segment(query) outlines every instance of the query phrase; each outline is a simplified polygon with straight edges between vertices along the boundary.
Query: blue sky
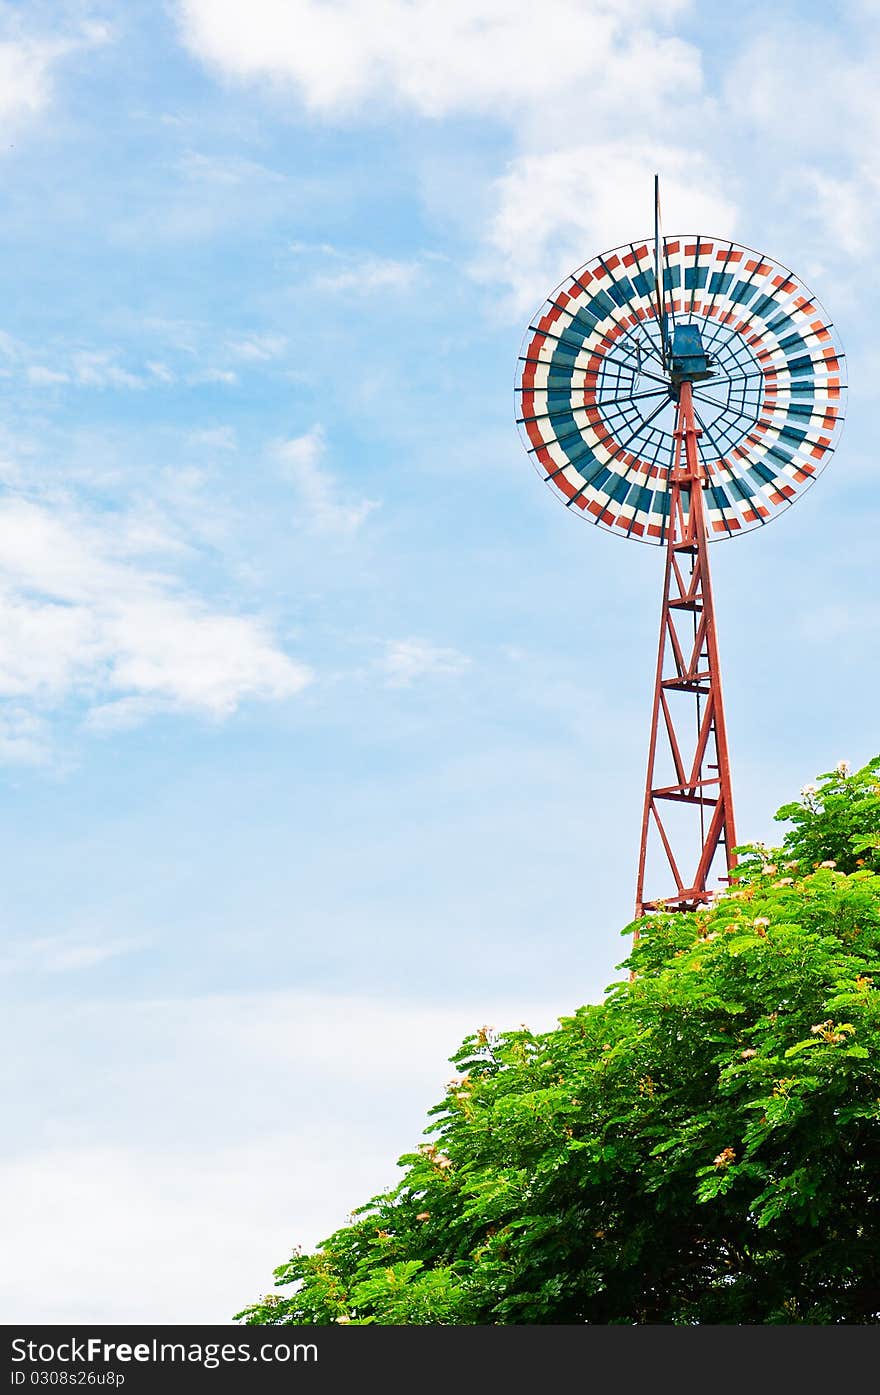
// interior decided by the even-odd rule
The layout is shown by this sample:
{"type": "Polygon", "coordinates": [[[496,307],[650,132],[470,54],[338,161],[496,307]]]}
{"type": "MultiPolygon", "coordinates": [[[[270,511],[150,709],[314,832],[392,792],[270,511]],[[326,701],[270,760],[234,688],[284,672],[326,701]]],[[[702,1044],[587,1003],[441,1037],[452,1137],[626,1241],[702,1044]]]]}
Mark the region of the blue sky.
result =
{"type": "Polygon", "coordinates": [[[223,1321],[262,1290],[295,1243],[311,1244],[387,1183],[451,1070],[445,1060],[465,1032],[484,1023],[547,1026],[612,980],[632,906],[662,556],[573,520],[536,480],[513,426],[513,369],[528,316],[564,274],[596,252],[651,229],[651,174],[662,172],[665,229],[730,235],[791,265],[826,305],[847,348],[851,394],[848,429],[827,474],[773,528],[712,550],[740,837],[773,837],[772,811],[818,771],[877,752],[876,274],[880,26],[873,4],[698,6],[671,0],[446,0],[186,0],[35,4],[0,5],[3,216],[0,220],[0,637],[6,1136],[0,1182],[8,1265],[4,1320],[223,1321]]]}

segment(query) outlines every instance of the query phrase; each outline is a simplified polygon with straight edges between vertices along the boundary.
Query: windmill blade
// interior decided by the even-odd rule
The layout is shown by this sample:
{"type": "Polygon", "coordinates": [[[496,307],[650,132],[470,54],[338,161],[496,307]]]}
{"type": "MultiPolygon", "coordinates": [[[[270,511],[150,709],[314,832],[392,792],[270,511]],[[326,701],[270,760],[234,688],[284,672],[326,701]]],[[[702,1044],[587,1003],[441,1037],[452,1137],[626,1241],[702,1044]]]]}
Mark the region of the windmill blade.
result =
{"type": "Polygon", "coordinates": [[[658,179],[655,183],[655,234],[596,256],[561,283],[529,323],[518,366],[516,414],[530,460],[569,512],[623,537],[661,546],[667,537],[675,407],[668,338],[678,318],[697,329],[712,358],[712,376],[694,382],[692,398],[699,413],[707,477],[706,513],[710,542],[762,527],[800,497],[829,462],[842,428],[846,393],[845,360],[835,329],[810,291],[784,264],[737,243],[700,234],[663,236],[658,179]]]}

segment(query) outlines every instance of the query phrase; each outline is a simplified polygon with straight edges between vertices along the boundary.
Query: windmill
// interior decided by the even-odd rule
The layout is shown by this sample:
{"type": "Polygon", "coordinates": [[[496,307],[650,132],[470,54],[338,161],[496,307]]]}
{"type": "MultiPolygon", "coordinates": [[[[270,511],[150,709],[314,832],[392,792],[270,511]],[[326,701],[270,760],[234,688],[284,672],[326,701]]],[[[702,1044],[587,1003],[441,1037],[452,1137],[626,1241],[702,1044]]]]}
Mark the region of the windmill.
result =
{"type": "Polygon", "coordinates": [[[708,544],[762,527],[800,497],[828,462],[842,429],[845,386],[843,355],[833,327],[811,291],[781,262],[726,239],[700,234],[664,237],[660,221],[659,179],[655,177],[655,237],[634,241],[597,256],[562,281],[529,324],[517,368],[517,419],[527,451],[543,479],[573,513],[619,536],[663,547],[666,556],[637,877],[636,917],[658,909],[693,911],[715,895],[714,882],[729,881],[735,865],[735,819],[708,544]]]}

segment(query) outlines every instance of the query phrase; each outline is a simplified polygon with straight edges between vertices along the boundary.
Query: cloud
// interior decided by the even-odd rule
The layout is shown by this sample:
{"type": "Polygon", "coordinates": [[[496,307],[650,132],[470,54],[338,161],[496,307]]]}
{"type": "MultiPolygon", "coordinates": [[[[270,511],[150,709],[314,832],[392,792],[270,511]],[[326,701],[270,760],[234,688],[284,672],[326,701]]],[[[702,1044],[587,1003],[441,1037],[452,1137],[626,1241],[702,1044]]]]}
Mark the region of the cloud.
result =
{"type": "Polygon", "coordinates": [[[234,384],[238,378],[229,358],[259,365],[278,357],[285,351],[287,340],[278,334],[254,334],[225,338],[218,345],[218,336],[202,323],[175,322],[157,318],[131,319],[126,327],[130,330],[127,344],[95,344],[56,336],[48,347],[44,339],[31,342],[0,330],[0,357],[6,361],[0,375],[21,374],[33,388],[50,388],[65,384],[84,389],[135,391],[164,388],[181,382],[190,385],[215,382],[234,384]]]}
{"type": "MultiPolygon", "coordinates": [[[[699,48],[665,31],[690,5],[684,0],[547,0],[540,6],[494,0],[346,0],[329,5],[312,0],[256,0],[244,10],[232,0],[178,0],[182,39],[204,63],[228,78],[294,92],[307,108],[326,120],[375,119],[408,110],[428,119],[489,115],[513,132],[514,152],[509,169],[492,190],[483,252],[472,264],[479,279],[507,284],[513,293],[506,309],[532,308],[561,277],[593,252],[650,229],[652,173],[662,170],[670,213],[679,205],[682,219],[726,230],[733,222],[731,198],[720,191],[720,177],[709,160],[692,154],[679,134],[684,126],[707,128],[718,104],[705,93],[699,48]]],[[[318,289],[351,293],[409,286],[419,264],[376,259],[324,271],[315,279],[318,289]]],[[[476,201],[483,216],[487,204],[481,195],[476,201]]]]}
{"type": "Polygon", "coordinates": [[[179,163],[179,170],[186,178],[198,183],[225,186],[239,186],[256,182],[283,186],[288,182],[285,175],[266,166],[234,154],[225,153],[221,156],[211,156],[200,152],[190,151],[182,157],[179,163]]]}
{"type": "Polygon", "coordinates": [[[187,381],[192,385],[216,383],[233,386],[239,381],[236,372],[228,369],[212,368],[207,368],[191,375],[187,381]]]}
{"type": "Polygon", "coordinates": [[[42,717],[26,708],[17,706],[9,706],[0,712],[0,764],[41,765],[50,760],[51,746],[47,724],[42,717]]]}
{"type": "Polygon", "coordinates": [[[284,337],[276,335],[253,335],[230,342],[229,349],[237,358],[258,362],[269,361],[278,357],[283,353],[287,342],[284,337]]]}
{"type": "Polygon", "coordinates": [[[50,71],[59,54],[57,45],[32,41],[14,43],[0,42],[0,116],[5,120],[19,118],[40,111],[48,101],[50,71]]]}
{"type": "Polygon", "coordinates": [[[876,635],[880,629],[880,604],[871,600],[830,602],[811,608],[793,616],[798,631],[814,652],[825,650],[832,654],[838,651],[838,641],[857,635],[876,635]]]}
{"type": "Polygon", "coordinates": [[[639,106],[655,97],[659,89],[683,93],[699,80],[699,61],[692,46],[650,30],[653,23],[662,27],[686,7],[683,0],[546,0],[541,6],[510,4],[508,0],[343,0],[330,6],[315,0],[254,0],[245,8],[233,0],[179,0],[182,39],[197,57],[229,78],[273,83],[293,89],[308,109],[326,116],[346,116],[359,109],[398,105],[434,119],[459,112],[494,113],[509,121],[512,112],[543,111],[553,101],[555,115],[571,93],[588,92],[591,110],[639,106]]]}
{"type": "Polygon", "coordinates": [[[289,244],[290,252],[299,257],[319,258],[329,260],[333,269],[316,272],[307,283],[308,288],[322,294],[344,292],[349,295],[367,295],[378,290],[404,290],[409,288],[422,270],[422,259],[400,259],[388,258],[369,253],[358,253],[325,242],[315,243],[299,241],[289,244]]]}
{"type": "Polygon", "coordinates": [[[419,1140],[427,1108],[439,1098],[452,1071],[447,1059],[464,1036],[486,1022],[514,1026],[524,1018],[535,1031],[553,1025],[558,1007],[536,1001],[476,1001],[464,992],[452,1006],[361,996],[283,991],[140,1001],[54,1004],[50,1013],[26,1009],[32,1037],[22,1052],[22,1019],[7,1017],[5,1060],[17,1062],[6,1093],[8,1117],[29,1121],[30,1149],[10,1148],[0,1167],[0,1226],[4,1239],[0,1302],[7,1322],[228,1322],[234,1312],[272,1287],[272,1270],[298,1242],[309,1248],[346,1220],[348,1210],[398,1179],[395,1159],[419,1140]]]}
{"type": "Polygon", "coordinates": [[[114,353],[110,351],[81,351],[72,355],[73,373],[78,383],[85,386],[92,386],[100,388],[113,387],[140,388],[144,386],[144,379],[119,366],[114,353]]]}
{"type": "Polygon", "coordinates": [[[50,38],[23,33],[20,17],[13,6],[4,4],[0,10],[0,114],[7,137],[15,126],[41,113],[50,103],[55,68],[64,58],[76,52],[102,45],[110,39],[110,32],[107,26],[94,22],[86,22],[67,35],[59,37],[57,31],[60,26],[55,24],[55,34],[50,38]]]}
{"type": "Polygon", "coordinates": [[[792,135],[796,136],[799,154],[867,157],[880,127],[880,104],[877,99],[876,71],[880,41],[880,18],[875,4],[860,19],[857,45],[848,41],[841,26],[806,22],[796,25],[770,15],[764,25],[733,53],[725,69],[725,99],[729,106],[736,106],[742,123],[750,125],[771,147],[791,149],[792,135]],[[801,78],[806,66],[823,73],[822,101],[806,101],[801,78]],[[797,128],[792,131],[791,116],[797,112],[797,128]],[[780,118],[787,115],[790,120],[779,124],[780,118]]]}
{"type": "Polygon", "coordinates": [[[333,244],[326,242],[316,243],[299,240],[295,240],[288,245],[288,250],[296,256],[311,255],[316,253],[327,256],[337,256],[341,254],[333,244]]]}
{"type": "Polygon", "coordinates": [[[424,677],[461,675],[470,663],[469,658],[453,648],[440,647],[419,639],[409,639],[388,642],[383,656],[377,663],[391,687],[405,687],[424,677]]]}
{"type": "Polygon", "coordinates": [[[130,553],[159,545],[164,541],[153,525],[140,532],[135,521],[102,518],[16,498],[0,502],[0,695],[54,705],[74,696],[103,711],[103,724],[108,722],[107,706],[122,701],[130,719],[133,701],[141,702],[140,713],[151,711],[150,704],[223,718],[248,699],[283,700],[300,692],[312,678],[309,670],[280,651],[260,619],[216,611],[170,576],[150,568],[130,553]]]}
{"type": "MultiPolygon", "coordinates": [[[[880,110],[876,76],[880,59],[880,26],[876,5],[865,5],[850,15],[858,34],[858,44],[849,43],[842,25],[792,24],[769,19],[759,33],[743,46],[728,65],[724,97],[744,129],[760,142],[762,157],[778,170],[783,199],[811,233],[816,254],[823,260],[828,256],[833,274],[843,258],[872,259],[880,229],[880,183],[876,168],[876,152],[880,136],[880,110]],[[807,71],[822,72],[822,100],[806,100],[801,77],[807,71]]],[[[840,289],[845,295],[847,275],[840,275],[840,289]]]]}
{"type": "Polygon", "coordinates": [[[272,227],[278,217],[289,217],[292,199],[307,205],[325,185],[325,175],[292,177],[225,150],[217,155],[191,151],[159,170],[145,169],[137,185],[137,196],[118,202],[104,232],[109,243],[121,248],[155,255],[159,249],[179,243],[204,243],[219,236],[252,237],[258,227],[272,227]],[[156,217],[156,199],[161,200],[161,217],[156,217]],[[150,174],[160,175],[161,183],[157,185],[150,174]]]}
{"type": "Polygon", "coordinates": [[[175,376],[172,370],[165,364],[159,361],[148,361],[146,366],[150,374],[159,381],[165,384],[172,384],[175,380],[175,376]]]}
{"type": "Polygon", "coordinates": [[[27,376],[30,382],[38,386],[52,386],[69,382],[71,378],[67,372],[50,369],[42,365],[30,365],[27,370],[27,376]]]}
{"type": "Polygon", "coordinates": [[[230,425],[198,429],[189,432],[187,438],[190,443],[198,447],[206,447],[213,450],[230,451],[235,452],[238,447],[236,432],[234,427],[230,425]]]}
{"type": "Polygon", "coordinates": [[[823,253],[829,251],[843,282],[842,292],[849,301],[855,296],[847,259],[857,261],[873,258],[880,229],[880,177],[874,164],[857,165],[848,175],[830,174],[820,169],[806,167],[793,172],[792,180],[798,183],[797,198],[807,209],[806,221],[818,231],[817,241],[823,253]]]}
{"type": "Polygon", "coordinates": [[[288,1255],[305,1217],[313,1241],[345,1221],[344,1203],[328,1204],[328,1193],[355,1201],[375,1190],[383,1161],[370,1151],[344,1161],[346,1144],[337,1132],[316,1124],[310,1132],[292,1132],[203,1152],[195,1146],[160,1151],[146,1143],[136,1147],[85,1143],[51,1147],[0,1163],[0,1183],[15,1203],[4,1220],[6,1271],[15,1270],[15,1284],[2,1285],[4,1310],[9,1321],[82,1322],[230,1322],[233,1313],[272,1288],[272,1269],[288,1255]],[[323,1137],[323,1156],[315,1156],[314,1138],[323,1137]],[[44,1282],[50,1268],[54,1282],[44,1282]]]}
{"type": "MultiPolygon", "coordinates": [[[[10,340],[8,344],[0,343],[0,349],[16,368],[22,370],[30,384],[36,387],[53,387],[69,383],[85,389],[105,389],[140,390],[173,385],[182,374],[190,385],[208,382],[235,383],[235,370],[208,367],[194,372],[173,367],[164,360],[149,358],[135,372],[119,363],[120,351],[114,348],[92,349],[60,347],[57,351],[58,362],[53,368],[39,361],[28,361],[43,352],[21,342],[14,343],[10,340]]],[[[277,356],[285,342],[272,336],[231,343],[229,350],[239,358],[260,361],[277,356]]],[[[184,345],[184,350],[190,357],[193,352],[184,345]]],[[[180,346],[172,345],[172,352],[180,346]]]]}
{"type": "Polygon", "coordinates": [[[368,257],[360,260],[350,261],[342,270],[317,274],[311,283],[315,290],[332,293],[339,292],[366,294],[379,290],[407,290],[413,283],[420,269],[419,262],[368,257]]]}
{"type": "Polygon", "coordinates": [[[61,974],[90,968],[141,947],[142,942],[124,941],[92,941],[67,935],[32,938],[28,940],[8,943],[0,957],[0,974],[23,973],[30,977],[37,973],[61,974]]]}
{"type": "Polygon", "coordinates": [[[158,715],[174,710],[173,703],[150,697],[132,696],[99,703],[91,707],[87,714],[85,724],[89,730],[101,733],[129,730],[158,715]]]}
{"type": "Polygon", "coordinates": [[[588,256],[639,236],[653,235],[652,174],[662,170],[661,194],[665,232],[697,230],[730,233],[736,221],[736,210],[722,187],[721,177],[704,155],[659,145],[612,144],[581,144],[545,154],[525,154],[517,157],[495,186],[497,210],[487,231],[488,253],[478,259],[471,269],[480,279],[505,281],[511,288],[512,308],[525,314],[535,309],[564,275],[582,264],[588,256]]]}
{"type": "Polygon", "coordinates": [[[279,444],[275,449],[284,475],[294,484],[306,522],[317,532],[348,537],[358,530],[372,511],[379,506],[377,501],[364,499],[356,503],[344,503],[339,497],[340,487],[337,481],[322,465],[327,452],[325,432],[319,423],[301,436],[279,444]]]}

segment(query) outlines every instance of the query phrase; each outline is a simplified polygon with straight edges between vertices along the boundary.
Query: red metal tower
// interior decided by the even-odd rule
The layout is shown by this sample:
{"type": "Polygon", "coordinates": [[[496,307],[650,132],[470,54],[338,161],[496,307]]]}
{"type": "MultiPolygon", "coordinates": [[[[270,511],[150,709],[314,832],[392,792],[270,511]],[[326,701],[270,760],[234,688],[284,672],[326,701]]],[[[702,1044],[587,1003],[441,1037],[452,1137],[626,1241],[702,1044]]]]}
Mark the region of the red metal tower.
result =
{"type": "Polygon", "coordinates": [[[561,281],[531,320],[523,342],[516,385],[518,423],[534,467],[569,512],[617,536],[665,547],[666,564],[637,879],[636,917],[663,908],[689,912],[710,901],[717,883],[732,878],[736,838],[708,542],[759,529],[800,497],[829,460],[843,423],[844,359],[833,326],[810,290],[782,263],[749,247],[702,233],[664,237],[660,224],[659,179],[655,179],[654,234],[596,255],[561,281]]]}
{"type": "Polygon", "coordinates": [[[676,410],[674,457],[670,474],[665,575],[636,893],[636,917],[655,909],[692,910],[711,899],[707,884],[715,861],[723,853],[728,878],[735,865],[736,836],[715,616],[710,575],[704,487],[708,479],[699,454],[692,381],[680,382],[676,410]],[[675,889],[646,897],[646,864],[653,835],[658,841],[675,889]],[[692,830],[669,835],[669,810],[676,805],[689,816],[692,830]],[[693,851],[693,870],[681,863],[693,851]]]}

